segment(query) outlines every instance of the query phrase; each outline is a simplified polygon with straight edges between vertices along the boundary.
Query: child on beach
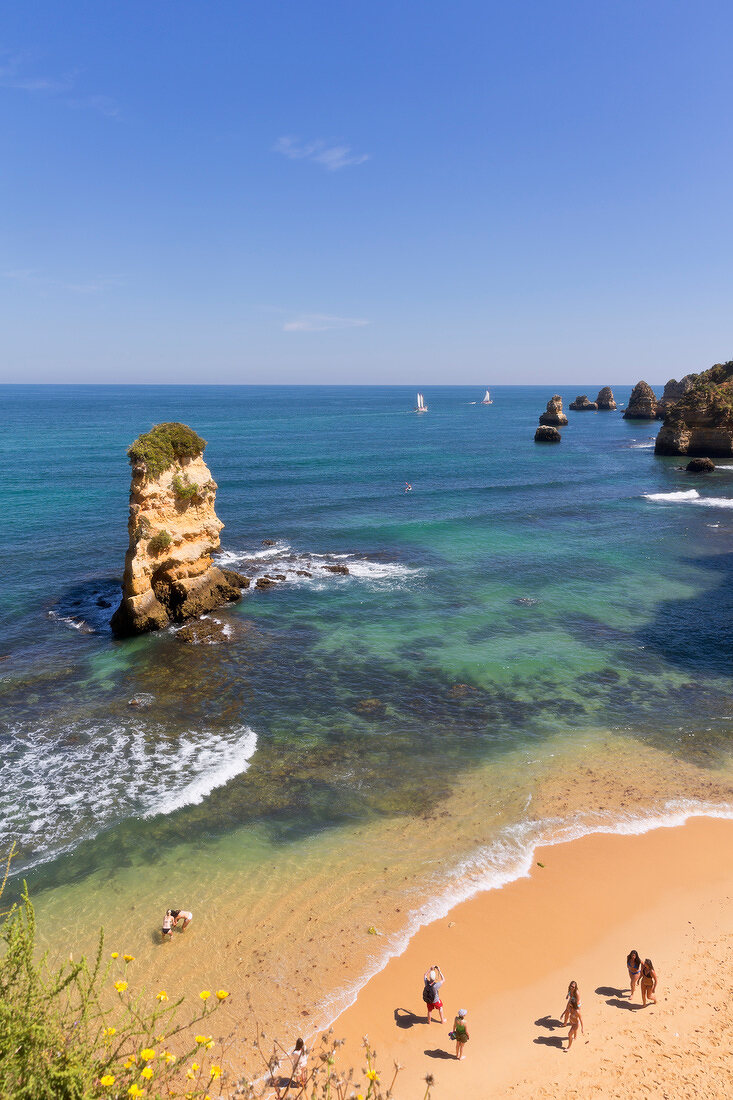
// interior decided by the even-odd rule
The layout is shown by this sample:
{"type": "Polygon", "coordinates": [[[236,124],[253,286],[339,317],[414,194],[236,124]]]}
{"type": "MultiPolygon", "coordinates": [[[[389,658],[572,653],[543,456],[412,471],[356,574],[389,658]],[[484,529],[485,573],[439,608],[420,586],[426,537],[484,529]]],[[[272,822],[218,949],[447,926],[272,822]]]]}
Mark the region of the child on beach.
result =
{"type": "Polygon", "coordinates": [[[581,1004],[577,982],[572,980],[569,984],[566,996],[566,1005],[561,1018],[563,1024],[568,1024],[571,1011],[571,1006],[573,1003],[578,1010],[581,1004]]]}
{"type": "Polygon", "coordinates": [[[171,910],[168,909],[163,919],[162,928],[162,934],[164,941],[166,938],[172,938],[172,932],[173,918],[171,910]]]}
{"type": "Polygon", "coordinates": [[[293,1084],[298,1085],[302,1088],[306,1087],[307,1079],[307,1074],[308,1054],[302,1038],[298,1038],[296,1042],[295,1047],[290,1056],[292,1063],[292,1076],[291,1080],[293,1084]]]}
{"type": "Polygon", "coordinates": [[[628,954],[626,962],[630,981],[630,999],[633,997],[634,991],[639,978],[642,964],[638,951],[634,949],[628,954]]]}
{"type": "Polygon", "coordinates": [[[439,1019],[440,1023],[444,1023],[443,1011],[443,1004],[440,996],[439,991],[445,979],[443,974],[438,964],[434,964],[434,967],[424,974],[424,981],[423,998],[427,1007],[427,1023],[431,1023],[432,1012],[436,1009],[439,1013],[439,1019]]]}
{"type": "Polygon", "coordinates": [[[179,920],[183,922],[182,925],[181,931],[185,930],[186,928],[191,922],[193,918],[193,914],[189,911],[177,910],[173,909],[169,911],[173,918],[173,928],[177,927],[179,920]]]}
{"type": "Polygon", "coordinates": [[[456,1060],[463,1060],[465,1057],[465,1045],[470,1037],[465,1024],[465,1018],[468,1010],[462,1009],[457,1012],[454,1022],[453,1033],[456,1043],[456,1060]]]}
{"type": "Polygon", "coordinates": [[[646,1007],[647,1003],[657,1004],[656,997],[652,995],[655,993],[657,985],[657,976],[651,959],[646,958],[641,968],[641,979],[640,983],[642,999],[642,1006],[646,1007]]]}

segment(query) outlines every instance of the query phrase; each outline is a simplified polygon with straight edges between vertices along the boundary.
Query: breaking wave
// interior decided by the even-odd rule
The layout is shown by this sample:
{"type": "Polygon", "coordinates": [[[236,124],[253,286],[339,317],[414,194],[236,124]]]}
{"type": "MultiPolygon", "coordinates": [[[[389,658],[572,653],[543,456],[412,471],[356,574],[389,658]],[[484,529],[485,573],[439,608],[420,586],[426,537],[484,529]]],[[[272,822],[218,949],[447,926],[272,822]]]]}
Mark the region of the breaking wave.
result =
{"type": "Polygon", "coordinates": [[[236,568],[254,581],[266,575],[280,575],[289,584],[308,584],[323,587],[324,583],[342,582],[347,584],[351,579],[381,586],[399,586],[421,573],[421,569],[396,562],[378,561],[365,556],[349,553],[309,553],[296,550],[286,542],[279,542],[272,546],[253,552],[248,551],[224,550],[217,555],[216,561],[219,566],[236,568]]]}
{"type": "Polygon", "coordinates": [[[729,509],[733,508],[733,498],[719,497],[701,497],[696,489],[660,493],[644,494],[644,499],[654,502],[662,503],[687,502],[701,506],[722,508],[729,509]]]}

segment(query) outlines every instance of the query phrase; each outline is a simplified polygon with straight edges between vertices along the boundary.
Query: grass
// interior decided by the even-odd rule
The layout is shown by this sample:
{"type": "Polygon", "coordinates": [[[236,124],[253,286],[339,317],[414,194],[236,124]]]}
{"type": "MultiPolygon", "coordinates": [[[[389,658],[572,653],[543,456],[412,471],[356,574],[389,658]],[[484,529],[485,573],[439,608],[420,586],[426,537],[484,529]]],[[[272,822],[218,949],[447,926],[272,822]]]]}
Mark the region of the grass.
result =
{"type": "Polygon", "coordinates": [[[165,530],[160,530],[148,541],[148,548],[151,553],[157,553],[169,547],[172,541],[171,535],[165,530]]]}

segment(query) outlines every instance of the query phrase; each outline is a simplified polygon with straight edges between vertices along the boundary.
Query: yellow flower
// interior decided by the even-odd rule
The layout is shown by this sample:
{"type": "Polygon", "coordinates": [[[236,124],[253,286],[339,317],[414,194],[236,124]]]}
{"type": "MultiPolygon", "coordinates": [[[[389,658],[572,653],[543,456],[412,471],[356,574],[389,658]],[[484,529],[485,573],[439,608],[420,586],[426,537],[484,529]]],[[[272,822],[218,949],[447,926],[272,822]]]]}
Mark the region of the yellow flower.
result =
{"type": "Polygon", "coordinates": [[[135,960],[135,956],[133,956],[129,954],[124,954],[123,958],[126,963],[128,963],[135,960]]]}
{"type": "Polygon", "coordinates": [[[200,1065],[198,1063],[194,1062],[191,1064],[191,1068],[193,1071],[197,1071],[200,1069],[200,1065]]]}
{"type": "Polygon", "coordinates": [[[201,991],[199,995],[201,1000],[205,1001],[210,998],[211,993],[207,990],[203,990],[205,991],[201,991]]]}
{"type": "Polygon", "coordinates": [[[123,993],[128,987],[128,983],[125,981],[118,981],[114,983],[114,987],[118,993],[123,993]]]}
{"type": "Polygon", "coordinates": [[[211,1039],[208,1040],[205,1045],[207,1050],[208,1050],[212,1049],[214,1045],[214,1041],[211,1039]]]}
{"type": "Polygon", "coordinates": [[[167,993],[163,990],[162,990],[156,994],[156,999],[160,1002],[167,1001],[168,997],[167,993]]]}
{"type": "Polygon", "coordinates": [[[134,1057],[130,1057],[124,1064],[124,1068],[126,1069],[130,1069],[134,1064],[135,1066],[135,1059],[134,1057]]]}
{"type": "Polygon", "coordinates": [[[207,1043],[207,1037],[203,1035],[197,1035],[195,1038],[195,1042],[200,1045],[207,1043]]]}
{"type": "Polygon", "coordinates": [[[140,1089],[136,1083],[133,1083],[128,1090],[128,1095],[136,1098],[145,1095],[144,1090],[140,1089]]]}
{"type": "Polygon", "coordinates": [[[147,1066],[141,1070],[141,1076],[147,1079],[152,1078],[153,1074],[153,1069],[149,1066],[147,1066]]]}
{"type": "Polygon", "coordinates": [[[221,1001],[225,1000],[229,996],[229,992],[225,990],[221,989],[216,992],[217,998],[221,1001]]]}
{"type": "Polygon", "coordinates": [[[193,1079],[195,1075],[193,1071],[194,1070],[189,1069],[186,1073],[186,1078],[192,1080],[194,1080],[193,1079]]]}
{"type": "Polygon", "coordinates": [[[170,1052],[166,1052],[162,1055],[167,1065],[169,1065],[175,1061],[175,1056],[170,1052]]]}
{"type": "Polygon", "coordinates": [[[103,1034],[106,1038],[110,1038],[116,1034],[116,1027],[111,1026],[104,1029],[103,1034]]]}
{"type": "Polygon", "coordinates": [[[100,1082],[103,1086],[108,1087],[112,1085],[115,1081],[115,1077],[110,1074],[106,1074],[100,1078],[100,1082]]]}
{"type": "Polygon", "coordinates": [[[119,956],[119,952],[115,952],[117,951],[111,953],[111,958],[113,959],[117,959],[119,956]]]}
{"type": "Polygon", "coordinates": [[[221,1066],[217,1064],[213,1064],[210,1068],[210,1076],[213,1078],[217,1078],[221,1077],[222,1071],[221,1066]]]}
{"type": "Polygon", "coordinates": [[[379,1078],[377,1072],[373,1070],[369,1070],[366,1075],[368,1080],[375,1082],[379,1082],[379,1078]]]}
{"type": "Polygon", "coordinates": [[[140,1053],[141,1058],[145,1061],[150,1061],[154,1059],[156,1055],[156,1050],[149,1048],[144,1048],[140,1053]]]}

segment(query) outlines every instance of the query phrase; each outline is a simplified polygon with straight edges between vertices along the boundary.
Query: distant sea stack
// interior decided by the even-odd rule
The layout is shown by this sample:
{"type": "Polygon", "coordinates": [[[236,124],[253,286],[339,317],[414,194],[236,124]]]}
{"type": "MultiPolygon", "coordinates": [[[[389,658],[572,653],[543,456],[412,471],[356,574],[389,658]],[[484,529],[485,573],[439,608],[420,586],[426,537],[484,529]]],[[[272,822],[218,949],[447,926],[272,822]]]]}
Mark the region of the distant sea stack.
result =
{"type": "Polygon", "coordinates": [[[656,419],[657,413],[657,400],[653,390],[645,381],[641,381],[634,387],[627,406],[622,416],[627,419],[656,419]]]}
{"type": "Polygon", "coordinates": [[[542,443],[557,443],[561,442],[561,434],[557,428],[549,425],[540,425],[536,430],[534,441],[542,443]]]}
{"type": "Polygon", "coordinates": [[[569,406],[570,409],[574,411],[597,411],[598,407],[597,403],[589,401],[587,395],[578,395],[574,401],[569,406]]]}
{"type": "Polygon", "coordinates": [[[712,457],[730,457],[733,453],[733,360],[724,364],[719,364],[697,376],[685,395],[671,406],[658,434],[654,453],[664,455],[682,455],[712,457]]]}
{"type": "Polygon", "coordinates": [[[206,443],[191,428],[179,423],[163,423],[137,438],[127,451],[132,469],[128,528],[129,546],[125,560],[122,600],[111,621],[111,629],[119,636],[129,636],[163,628],[172,622],[183,622],[241,597],[241,591],[212,562],[211,553],[219,548],[222,522],[217,518],[214,507],[217,486],[202,456],[206,443]]]}
{"type": "Polygon", "coordinates": [[[612,411],[617,409],[617,405],[611,387],[605,385],[598,393],[595,403],[598,409],[604,411],[612,411]]]}
{"type": "Polygon", "coordinates": [[[563,411],[562,400],[561,396],[556,394],[547,403],[546,411],[540,415],[539,420],[540,425],[568,425],[568,419],[563,411]]]}
{"type": "Polygon", "coordinates": [[[685,396],[692,387],[699,374],[690,374],[685,376],[679,381],[672,379],[666,383],[663,394],[657,403],[657,418],[663,420],[674,404],[685,396]]]}

